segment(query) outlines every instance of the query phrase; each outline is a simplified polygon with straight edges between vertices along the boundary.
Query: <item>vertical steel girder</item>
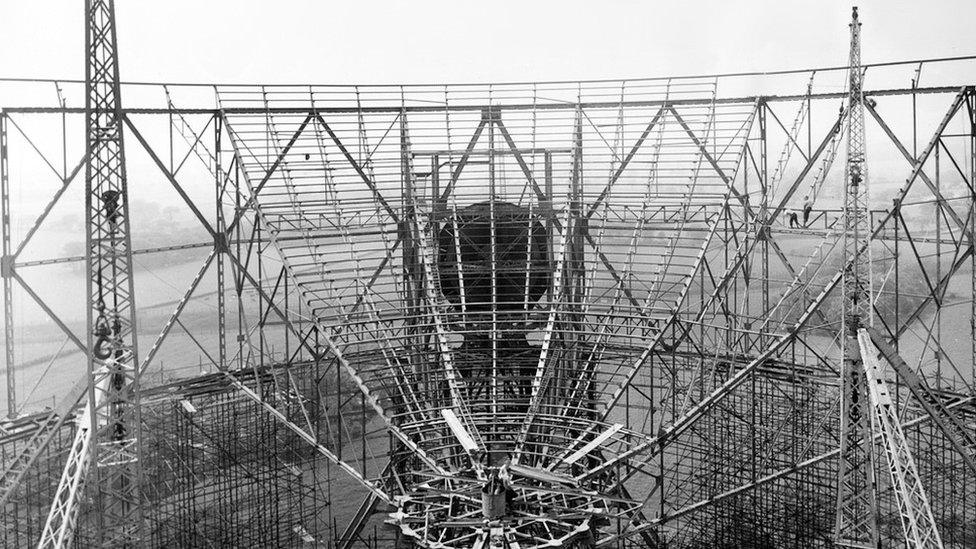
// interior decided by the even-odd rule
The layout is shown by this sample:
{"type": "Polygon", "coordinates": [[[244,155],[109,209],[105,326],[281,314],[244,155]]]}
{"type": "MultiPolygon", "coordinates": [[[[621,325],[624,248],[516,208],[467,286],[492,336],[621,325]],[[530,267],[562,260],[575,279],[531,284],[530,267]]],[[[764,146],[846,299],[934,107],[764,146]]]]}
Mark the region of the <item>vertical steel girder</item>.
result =
{"type": "Polygon", "coordinates": [[[86,5],[86,88],[87,156],[85,206],[87,214],[86,255],[87,292],[88,382],[87,417],[81,421],[41,542],[41,546],[64,547],[72,543],[81,501],[79,493],[87,487],[93,502],[92,515],[96,525],[88,542],[96,546],[129,547],[140,540],[142,523],[140,490],[141,472],[138,443],[140,426],[138,361],[129,215],[115,22],[114,0],[87,0],[86,5]]]}
{"type": "Polygon", "coordinates": [[[849,113],[843,218],[844,268],[842,278],[842,299],[844,310],[842,321],[841,413],[840,451],[835,522],[835,540],[839,545],[851,547],[877,547],[879,538],[877,519],[877,503],[873,456],[864,373],[856,339],[857,331],[862,324],[871,322],[870,221],[868,217],[867,166],[865,161],[864,100],[862,85],[860,22],[855,6],[850,25],[850,54],[848,84],[848,109],[849,113]]]}
{"type": "MultiPolygon", "coordinates": [[[[970,244],[972,248],[976,248],[976,91],[969,89],[967,95],[968,120],[969,124],[970,166],[969,180],[972,203],[970,210],[970,244]]],[[[970,318],[971,354],[972,363],[971,367],[972,379],[976,379],[976,253],[971,253],[971,314],[970,318]]]]}
{"type": "Polygon", "coordinates": [[[128,545],[140,539],[142,521],[140,496],[141,468],[138,443],[140,426],[138,353],[136,329],[128,192],[124,149],[114,0],[88,0],[86,27],[88,60],[86,83],[87,150],[89,155],[86,177],[86,206],[88,221],[86,272],[88,276],[89,399],[91,403],[93,476],[95,509],[99,515],[101,544],[111,546],[128,545]]]}
{"type": "Polygon", "coordinates": [[[875,347],[867,330],[861,329],[857,336],[872,413],[871,417],[874,434],[880,438],[886,454],[893,488],[898,505],[907,546],[913,549],[941,549],[943,544],[909,447],[901,428],[896,407],[889,393],[883,377],[883,364],[879,358],[881,354],[875,347]]]}
{"type": "Polygon", "coordinates": [[[874,463],[873,446],[870,436],[870,420],[867,390],[861,358],[849,337],[845,342],[844,357],[841,369],[842,406],[835,528],[836,543],[845,547],[873,548],[878,546],[876,482],[874,475],[874,463]]]}
{"type": "Polygon", "coordinates": [[[14,373],[15,360],[13,340],[14,336],[14,326],[12,296],[13,259],[10,253],[11,242],[10,227],[10,204],[7,137],[7,115],[0,112],[0,231],[2,231],[2,255],[0,255],[0,276],[3,286],[5,351],[5,361],[8,417],[13,418],[17,415],[16,396],[16,385],[14,373]]]}
{"type": "Polygon", "coordinates": [[[843,215],[845,259],[849,260],[843,279],[844,322],[847,331],[853,334],[862,322],[870,325],[871,307],[870,249],[868,242],[870,235],[870,221],[868,217],[868,188],[867,165],[865,157],[864,110],[864,99],[862,87],[862,72],[860,60],[860,25],[855,8],[851,25],[851,53],[849,79],[849,115],[846,170],[845,177],[845,198],[843,215]]]}
{"type": "Polygon", "coordinates": [[[227,349],[226,302],[225,261],[224,252],[227,248],[228,235],[224,232],[226,222],[223,207],[223,199],[226,181],[221,163],[221,155],[222,117],[213,117],[215,147],[214,156],[215,198],[215,222],[214,251],[217,255],[216,259],[217,265],[218,336],[218,356],[219,368],[227,369],[227,349]]]}

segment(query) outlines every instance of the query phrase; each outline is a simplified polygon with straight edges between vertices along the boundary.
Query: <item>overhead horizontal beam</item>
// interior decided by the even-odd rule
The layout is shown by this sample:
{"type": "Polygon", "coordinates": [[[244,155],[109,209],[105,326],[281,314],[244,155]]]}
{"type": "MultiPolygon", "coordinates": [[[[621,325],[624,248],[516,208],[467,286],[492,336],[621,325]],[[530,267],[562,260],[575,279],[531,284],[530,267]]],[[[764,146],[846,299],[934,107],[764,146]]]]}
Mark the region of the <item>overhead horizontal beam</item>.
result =
{"type": "MultiPolygon", "coordinates": [[[[814,73],[824,73],[841,71],[848,72],[850,67],[846,64],[837,66],[793,68],[770,71],[755,71],[667,76],[655,76],[631,79],[626,81],[636,84],[654,82],[684,81],[698,79],[703,79],[767,76],[779,76],[814,73]]],[[[161,86],[211,89],[215,86],[273,89],[309,85],[334,89],[356,87],[348,84],[328,84],[294,83],[262,84],[223,82],[174,82],[120,81],[120,85],[127,87],[157,87],[161,86]]],[[[862,64],[862,68],[875,68],[904,66],[976,60],[976,55],[955,56],[889,61],[862,64]]],[[[600,79],[496,82],[499,86],[571,84],[575,85],[592,84],[621,83],[621,79],[604,78],[600,79]]],[[[0,78],[0,83],[85,84],[84,80],[70,78],[66,79],[17,77],[0,78]]],[[[368,86],[372,88],[393,88],[397,90],[431,86],[428,84],[405,84],[379,83],[368,86]]],[[[459,88],[485,86],[485,82],[454,82],[439,84],[459,88]]]]}
{"type": "MultiPolygon", "coordinates": [[[[491,107],[501,111],[512,110],[536,110],[540,111],[584,109],[612,109],[660,106],[752,104],[758,101],[768,102],[814,101],[846,98],[846,93],[830,92],[830,93],[757,96],[743,96],[724,98],[706,98],[629,101],[590,101],[579,103],[569,102],[495,104],[491,107]]],[[[226,108],[222,109],[208,108],[123,108],[124,115],[149,114],[215,115],[264,114],[305,114],[378,113],[451,112],[482,111],[487,105],[411,106],[392,103],[388,106],[360,107],[347,106],[335,107],[242,108],[226,108]]],[[[895,96],[953,93],[959,92],[959,85],[921,88],[895,88],[865,91],[865,97],[895,96]]],[[[53,107],[1,107],[6,113],[22,113],[83,114],[85,109],[53,107]]]]}

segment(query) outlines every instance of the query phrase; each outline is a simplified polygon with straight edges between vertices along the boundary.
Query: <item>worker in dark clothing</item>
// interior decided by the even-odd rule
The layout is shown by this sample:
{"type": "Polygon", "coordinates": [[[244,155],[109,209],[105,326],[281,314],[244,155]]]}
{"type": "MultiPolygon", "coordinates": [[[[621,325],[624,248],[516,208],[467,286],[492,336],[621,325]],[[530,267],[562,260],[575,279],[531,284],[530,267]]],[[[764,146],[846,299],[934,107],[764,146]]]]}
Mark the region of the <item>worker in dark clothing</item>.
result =
{"type": "Polygon", "coordinates": [[[802,207],[803,207],[803,226],[806,227],[809,221],[809,218],[812,211],[813,205],[813,201],[809,197],[805,195],[802,207]]]}
{"type": "Polygon", "coordinates": [[[798,214],[796,210],[791,209],[787,211],[787,216],[789,223],[789,228],[800,228],[798,221],[798,214]]]}
{"type": "Polygon", "coordinates": [[[853,164],[850,169],[851,185],[856,188],[863,180],[860,164],[853,164]]]}
{"type": "Polygon", "coordinates": [[[510,453],[505,458],[497,473],[498,478],[505,491],[506,497],[506,508],[511,509],[516,493],[512,486],[512,479],[510,469],[510,467],[512,460],[510,453]]]}
{"type": "Polygon", "coordinates": [[[113,232],[116,230],[119,219],[121,213],[120,208],[120,199],[121,195],[118,191],[112,190],[106,190],[101,195],[105,217],[109,224],[110,228],[113,232]]]}

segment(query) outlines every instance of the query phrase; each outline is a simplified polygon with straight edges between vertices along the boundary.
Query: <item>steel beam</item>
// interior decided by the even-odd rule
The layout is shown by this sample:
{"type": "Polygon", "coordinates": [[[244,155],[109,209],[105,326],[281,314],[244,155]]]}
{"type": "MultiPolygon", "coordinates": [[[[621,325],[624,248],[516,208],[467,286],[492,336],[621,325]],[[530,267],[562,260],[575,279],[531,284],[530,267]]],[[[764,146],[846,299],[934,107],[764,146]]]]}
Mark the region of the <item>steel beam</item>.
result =
{"type": "MultiPolygon", "coordinates": [[[[291,114],[357,114],[361,112],[368,114],[386,113],[393,114],[405,111],[409,113],[438,112],[477,112],[485,108],[481,105],[427,106],[409,105],[401,108],[399,101],[388,106],[364,107],[317,107],[313,109],[299,107],[265,108],[182,108],[178,109],[145,107],[123,109],[123,114],[162,114],[204,115],[291,114]]],[[[760,95],[719,98],[672,98],[661,100],[637,100],[624,102],[624,107],[659,107],[667,105],[682,106],[700,106],[740,104],[754,104],[759,101],[774,102],[794,102],[798,101],[843,99],[847,97],[847,92],[826,92],[810,94],[760,95]]],[[[620,101],[587,101],[579,103],[572,102],[496,104],[500,110],[529,110],[548,111],[575,110],[578,104],[582,109],[614,109],[619,107],[620,101]]],[[[910,88],[888,88],[865,91],[865,97],[901,96],[956,93],[960,89],[956,86],[934,86],[910,88]]],[[[21,113],[76,114],[84,113],[84,109],[57,107],[15,107],[4,107],[5,112],[13,114],[21,113]]]]}
{"type": "Polygon", "coordinates": [[[867,332],[873,345],[884,359],[892,366],[898,376],[907,387],[935,424],[959,453],[972,472],[976,475],[976,437],[967,426],[945,407],[941,399],[927,384],[924,379],[917,375],[876,329],[868,328],[867,332]]]}
{"type": "Polygon", "coordinates": [[[884,381],[884,366],[878,357],[883,356],[875,347],[867,330],[861,329],[857,335],[870,404],[873,409],[872,420],[873,431],[880,438],[885,449],[893,488],[900,513],[906,545],[914,549],[943,549],[942,540],[910,449],[901,428],[897,410],[884,381]]]}
{"type": "Polygon", "coordinates": [[[4,316],[4,332],[7,411],[9,419],[17,416],[17,404],[15,370],[14,340],[15,336],[14,329],[13,297],[12,292],[13,258],[10,252],[11,245],[10,222],[10,196],[8,167],[7,118],[6,113],[0,111],[0,228],[2,243],[0,251],[0,276],[3,286],[4,316]]]}

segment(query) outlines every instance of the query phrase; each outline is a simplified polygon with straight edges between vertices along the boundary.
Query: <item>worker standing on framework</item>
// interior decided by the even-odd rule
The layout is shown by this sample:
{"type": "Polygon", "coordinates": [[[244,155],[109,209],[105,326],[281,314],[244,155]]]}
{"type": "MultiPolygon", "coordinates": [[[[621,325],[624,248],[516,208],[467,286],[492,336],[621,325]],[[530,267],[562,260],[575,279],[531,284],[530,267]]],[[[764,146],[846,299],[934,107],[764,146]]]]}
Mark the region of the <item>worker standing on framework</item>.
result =
{"type": "Polygon", "coordinates": [[[813,207],[813,200],[808,196],[804,196],[802,205],[803,213],[803,225],[805,228],[808,224],[810,215],[812,211],[813,207]]]}
{"type": "Polygon", "coordinates": [[[795,209],[791,209],[787,211],[787,216],[789,223],[789,228],[800,228],[798,220],[798,213],[795,209]]]}

